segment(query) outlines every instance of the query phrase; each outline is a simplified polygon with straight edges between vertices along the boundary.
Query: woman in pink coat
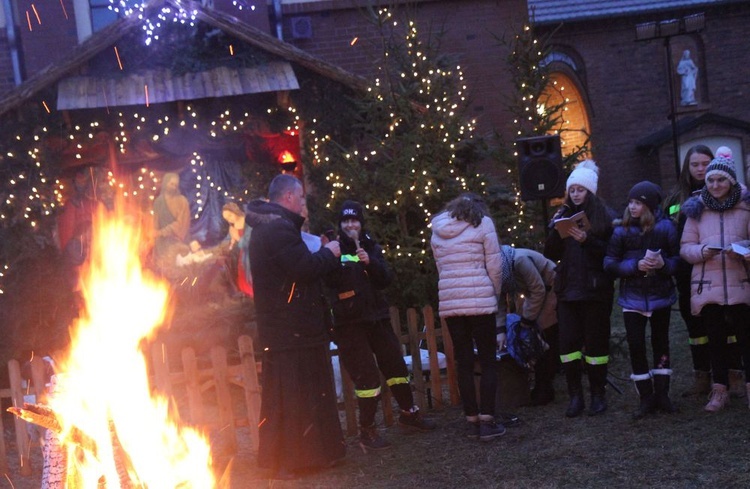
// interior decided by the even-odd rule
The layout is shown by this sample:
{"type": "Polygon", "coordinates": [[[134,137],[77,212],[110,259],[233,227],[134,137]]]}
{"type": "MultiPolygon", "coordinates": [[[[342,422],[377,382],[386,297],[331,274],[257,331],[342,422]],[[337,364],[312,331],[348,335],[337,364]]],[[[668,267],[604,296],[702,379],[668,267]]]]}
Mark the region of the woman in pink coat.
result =
{"type": "Polygon", "coordinates": [[[482,199],[475,195],[466,193],[446,204],[444,211],[433,218],[431,244],[439,275],[439,316],[445,319],[453,342],[458,374],[458,384],[469,429],[468,437],[487,442],[505,433],[504,425],[494,422],[496,386],[496,352],[498,344],[505,341],[505,331],[496,331],[496,313],[498,309],[498,296],[501,290],[501,257],[499,243],[494,224],[482,199]],[[482,371],[478,405],[474,381],[474,343],[477,350],[482,371]]]}
{"type": "MultiPolygon", "coordinates": [[[[729,402],[728,391],[727,336],[735,330],[743,359],[746,379],[750,379],[750,348],[747,318],[750,313],[750,253],[733,250],[733,244],[748,245],[750,237],[750,197],[737,181],[734,162],[729,156],[716,156],[708,166],[705,175],[705,185],[698,196],[692,197],[685,202],[682,208],[687,218],[681,240],[680,254],[688,263],[693,264],[691,278],[691,312],[702,317],[708,331],[713,385],[706,411],[715,412],[724,408],[729,402]]],[[[750,393],[750,382],[745,386],[750,393]]]]}

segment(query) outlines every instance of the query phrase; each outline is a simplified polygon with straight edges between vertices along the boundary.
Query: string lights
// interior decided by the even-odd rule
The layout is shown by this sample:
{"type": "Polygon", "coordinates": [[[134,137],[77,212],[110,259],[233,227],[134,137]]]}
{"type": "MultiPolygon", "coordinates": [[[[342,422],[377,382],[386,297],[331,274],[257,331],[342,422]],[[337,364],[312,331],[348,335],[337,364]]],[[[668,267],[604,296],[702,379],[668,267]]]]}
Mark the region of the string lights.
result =
{"type": "MultiPolygon", "coordinates": [[[[382,216],[395,216],[402,226],[390,236],[384,218],[378,221],[378,234],[383,240],[384,253],[392,258],[414,258],[423,265],[429,250],[429,224],[434,212],[456,194],[485,184],[479,174],[467,175],[458,165],[457,150],[473,139],[476,121],[462,118],[462,109],[467,105],[466,94],[467,88],[460,64],[452,66],[444,59],[438,59],[433,47],[422,41],[415,22],[409,20],[403,33],[404,53],[385,52],[385,58],[394,64],[379,69],[380,73],[367,90],[367,106],[370,112],[376,114],[370,122],[374,132],[364,144],[347,145],[327,134],[313,121],[308,128],[310,140],[308,147],[315,165],[326,169],[324,178],[327,188],[324,205],[331,211],[341,199],[351,195],[359,195],[367,209],[382,216]],[[394,97],[392,93],[396,85],[406,88],[394,97]]],[[[379,23],[398,32],[400,24],[388,9],[380,9],[379,23]]]]}
{"type": "MultiPolygon", "coordinates": [[[[152,20],[147,16],[145,11],[148,6],[149,2],[145,1],[127,0],[109,0],[111,4],[107,7],[118,15],[127,17],[136,16],[143,21],[144,41],[147,46],[154,41],[158,41],[160,37],[159,32],[165,23],[169,22],[178,23],[191,26],[195,25],[197,10],[194,9],[190,10],[184,8],[179,4],[175,7],[168,5],[164,5],[156,15],[156,20],[152,20]]],[[[254,11],[256,8],[254,4],[250,4],[245,0],[233,0],[232,5],[240,11],[247,9],[254,11]]]]}

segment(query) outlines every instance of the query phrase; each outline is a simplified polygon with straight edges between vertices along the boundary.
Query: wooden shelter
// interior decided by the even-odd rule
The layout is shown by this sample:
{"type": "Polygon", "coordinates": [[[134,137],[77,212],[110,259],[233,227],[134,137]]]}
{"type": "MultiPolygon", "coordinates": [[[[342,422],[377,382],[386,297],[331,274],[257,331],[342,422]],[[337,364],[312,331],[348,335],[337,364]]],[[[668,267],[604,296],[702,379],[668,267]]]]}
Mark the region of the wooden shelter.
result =
{"type": "MultiPolygon", "coordinates": [[[[74,76],[84,70],[87,62],[104,51],[113,49],[126,35],[138,32],[144,22],[136,16],[122,18],[96,33],[76,47],[65,61],[47,67],[15,89],[5,94],[0,101],[0,116],[29,102],[42,90],[60,81],[65,77],[74,76]]],[[[191,10],[195,11],[196,21],[204,23],[261,50],[356,90],[365,90],[367,86],[366,80],[330,63],[271,36],[250,25],[240,23],[234,18],[223,13],[206,8],[200,3],[189,2],[191,10]]],[[[176,9],[185,8],[185,2],[178,2],[174,0],[160,0],[154,2],[147,10],[147,15],[153,15],[166,4],[176,9]]],[[[196,88],[195,95],[207,95],[196,88]]],[[[219,76],[223,82],[230,79],[219,76]]],[[[145,103],[145,99],[136,102],[145,103]]]]}
{"type": "Polygon", "coordinates": [[[157,191],[158,172],[182,171],[184,190],[200,187],[199,179],[212,185],[188,195],[198,240],[211,242],[220,239],[220,210],[225,198],[235,200],[261,196],[270,178],[281,171],[292,171],[301,177],[303,117],[295,113],[293,98],[302,99],[307,105],[322,94],[338,91],[353,94],[365,90],[367,82],[362,78],[265,33],[226,14],[195,3],[159,0],[152,2],[143,15],[154,20],[164,7],[192,12],[192,22],[162,22],[161,38],[148,45],[144,41],[144,20],[135,15],[117,20],[76,47],[64,61],[52,64],[0,99],[0,122],[5,122],[6,140],[17,147],[5,147],[5,152],[19,155],[18,166],[42,168],[44,182],[29,186],[29,190],[47,187],[46,194],[61,190],[48,187],[55,178],[70,176],[83,165],[100,169],[100,196],[118,191],[131,197],[137,194],[147,206],[157,191]],[[208,204],[213,223],[199,222],[208,204]],[[28,155],[33,155],[33,161],[21,162],[28,155]]]}

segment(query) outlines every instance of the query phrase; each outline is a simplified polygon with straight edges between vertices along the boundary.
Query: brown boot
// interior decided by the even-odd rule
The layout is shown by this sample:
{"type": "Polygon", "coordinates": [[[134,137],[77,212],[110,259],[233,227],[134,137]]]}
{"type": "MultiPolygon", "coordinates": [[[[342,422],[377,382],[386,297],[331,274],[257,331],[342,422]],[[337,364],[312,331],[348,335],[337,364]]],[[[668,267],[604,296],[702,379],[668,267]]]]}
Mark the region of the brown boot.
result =
{"type": "Polygon", "coordinates": [[[727,386],[720,384],[714,384],[709,399],[709,401],[704,408],[707,412],[718,412],[729,404],[729,395],[727,391],[727,386]]]}
{"type": "Polygon", "coordinates": [[[694,370],[694,378],[693,385],[686,391],[682,393],[682,397],[706,396],[711,390],[711,373],[706,371],[694,370]]]}
{"type": "Polygon", "coordinates": [[[746,391],[744,375],[743,371],[741,370],[730,369],[728,373],[729,377],[729,382],[728,391],[731,398],[742,398],[746,397],[746,391]]]}

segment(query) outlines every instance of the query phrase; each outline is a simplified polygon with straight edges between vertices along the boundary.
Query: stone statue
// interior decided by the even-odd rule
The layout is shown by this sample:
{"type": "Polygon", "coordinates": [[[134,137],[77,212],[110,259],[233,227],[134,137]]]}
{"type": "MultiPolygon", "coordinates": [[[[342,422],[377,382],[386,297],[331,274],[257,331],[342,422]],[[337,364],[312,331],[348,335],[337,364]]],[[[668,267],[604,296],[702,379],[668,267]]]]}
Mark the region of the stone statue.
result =
{"type": "Polygon", "coordinates": [[[680,105],[684,106],[697,105],[695,95],[697,83],[698,68],[697,67],[691,58],[690,50],[684,50],[682,57],[677,66],[677,72],[681,77],[681,98],[680,105]]]}

